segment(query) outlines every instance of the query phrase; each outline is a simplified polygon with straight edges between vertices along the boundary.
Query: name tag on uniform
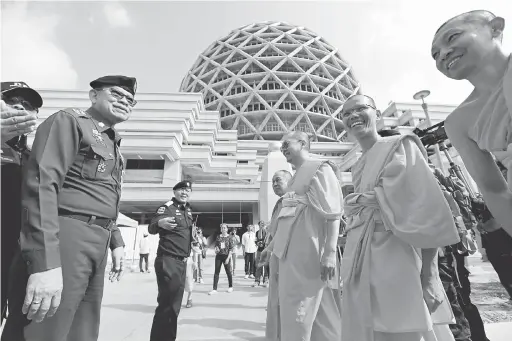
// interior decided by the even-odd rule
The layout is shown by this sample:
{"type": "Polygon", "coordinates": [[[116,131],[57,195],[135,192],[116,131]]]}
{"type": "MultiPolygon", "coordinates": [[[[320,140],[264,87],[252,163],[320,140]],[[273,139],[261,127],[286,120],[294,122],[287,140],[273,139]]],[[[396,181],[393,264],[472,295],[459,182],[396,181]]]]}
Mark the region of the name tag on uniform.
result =
{"type": "Polygon", "coordinates": [[[181,216],[181,213],[180,212],[176,212],[175,216],[176,215],[177,216],[181,216]]]}
{"type": "Polygon", "coordinates": [[[189,210],[188,215],[190,215],[191,217],[192,214],[189,210]]]}
{"type": "Polygon", "coordinates": [[[221,242],[220,244],[220,248],[223,249],[225,249],[225,242],[221,242]]]}

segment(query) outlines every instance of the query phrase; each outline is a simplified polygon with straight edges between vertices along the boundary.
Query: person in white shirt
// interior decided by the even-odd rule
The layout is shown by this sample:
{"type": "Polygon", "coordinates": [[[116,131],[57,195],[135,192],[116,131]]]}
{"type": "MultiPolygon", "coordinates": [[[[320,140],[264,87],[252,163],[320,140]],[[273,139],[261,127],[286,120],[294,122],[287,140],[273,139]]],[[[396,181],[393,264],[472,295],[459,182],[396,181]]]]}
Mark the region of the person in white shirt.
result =
{"type": "Polygon", "coordinates": [[[202,276],[203,270],[203,263],[206,257],[206,252],[208,245],[207,240],[204,236],[202,232],[202,228],[201,227],[197,227],[197,232],[196,232],[200,250],[201,251],[197,256],[197,268],[194,272],[194,278],[196,283],[200,283],[200,284],[204,283],[202,276]]]}
{"type": "Polygon", "coordinates": [[[232,272],[233,276],[235,274],[236,264],[236,259],[238,254],[238,250],[240,242],[240,238],[236,233],[237,229],[234,226],[231,230],[230,234],[232,238],[233,245],[232,258],[232,272]]]}
{"type": "Polygon", "coordinates": [[[185,292],[188,294],[187,299],[186,308],[190,308],[193,306],[192,299],[192,293],[194,289],[194,273],[198,268],[198,259],[201,258],[201,250],[199,242],[193,242],[190,255],[187,261],[186,271],[185,292]]]}
{"type": "Polygon", "coordinates": [[[245,264],[245,279],[250,278],[255,279],[255,253],[257,249],[255,229],[254,225],[248,225],[247,232],[243,234],[242,239],[242,247],[244,256],[245,264]]]}
{"type": "Polygon", "coordinates": [[[149,267],[149,261],[150,245],[150,241],[148,237],[148,233],[144,232],[143,237],[140,241],[140,249],[139,253],[140,255],[139,262],[140,272],[142,273],[146,272],[148,273],[150,272],[149,267]],[[143,269],[143,261],[145,261],[145,272],[143,269]]]}

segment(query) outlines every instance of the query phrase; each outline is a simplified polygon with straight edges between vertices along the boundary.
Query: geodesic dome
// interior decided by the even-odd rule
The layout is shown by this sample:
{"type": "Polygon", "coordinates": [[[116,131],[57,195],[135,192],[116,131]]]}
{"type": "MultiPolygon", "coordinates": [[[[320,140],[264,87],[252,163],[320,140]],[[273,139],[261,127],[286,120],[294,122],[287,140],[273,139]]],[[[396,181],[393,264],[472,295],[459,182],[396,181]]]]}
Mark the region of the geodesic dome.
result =
{"type": "Polygon", "coordinates": [[[214,42],[201,54],[182,82],[180,91],[186,92],[203,93],[206,110],[220,111],[222,129],[237,129],[239,139],[254,139],[279,140],[286,133],[297,130],[309,133],[318,141],[336,141],[344,129],[338,115],[345,100],[350,96],[359,92],[359,86],[353,75],[351,67],[340,56],[337,49],[325,41],[322,37],[307,29],[279,22],[266,22],[249,25],[235,30],[225,37],[214,42]]]}

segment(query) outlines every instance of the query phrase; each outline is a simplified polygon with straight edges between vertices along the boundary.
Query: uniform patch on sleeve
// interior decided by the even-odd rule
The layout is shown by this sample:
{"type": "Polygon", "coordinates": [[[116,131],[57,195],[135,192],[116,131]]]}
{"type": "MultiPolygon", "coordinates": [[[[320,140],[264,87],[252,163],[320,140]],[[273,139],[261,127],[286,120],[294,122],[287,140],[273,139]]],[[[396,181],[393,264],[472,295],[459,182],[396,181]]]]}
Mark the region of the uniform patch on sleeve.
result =
{"type": "Polygon", "coordinates": [[[157,214],[163,214],[165,212],[166,208],[165,206],[161,206],[163,207],[159,207],[157,211],[157,214]]]}

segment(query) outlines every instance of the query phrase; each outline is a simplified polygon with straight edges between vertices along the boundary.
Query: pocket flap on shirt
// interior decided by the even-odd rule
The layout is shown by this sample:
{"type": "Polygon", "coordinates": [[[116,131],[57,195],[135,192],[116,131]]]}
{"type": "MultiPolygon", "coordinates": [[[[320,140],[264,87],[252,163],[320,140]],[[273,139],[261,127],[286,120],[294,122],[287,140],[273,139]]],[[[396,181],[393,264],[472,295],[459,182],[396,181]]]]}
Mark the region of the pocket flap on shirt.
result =
{"type": "Polygon", "coordinates": [[[114,155],[110,152],[108,151],[106,147],[96,145],[92,145],[90,146],[93,153],[101,158],[101,159],[106,160],[112,160],[114,159],[114,155]]]}

